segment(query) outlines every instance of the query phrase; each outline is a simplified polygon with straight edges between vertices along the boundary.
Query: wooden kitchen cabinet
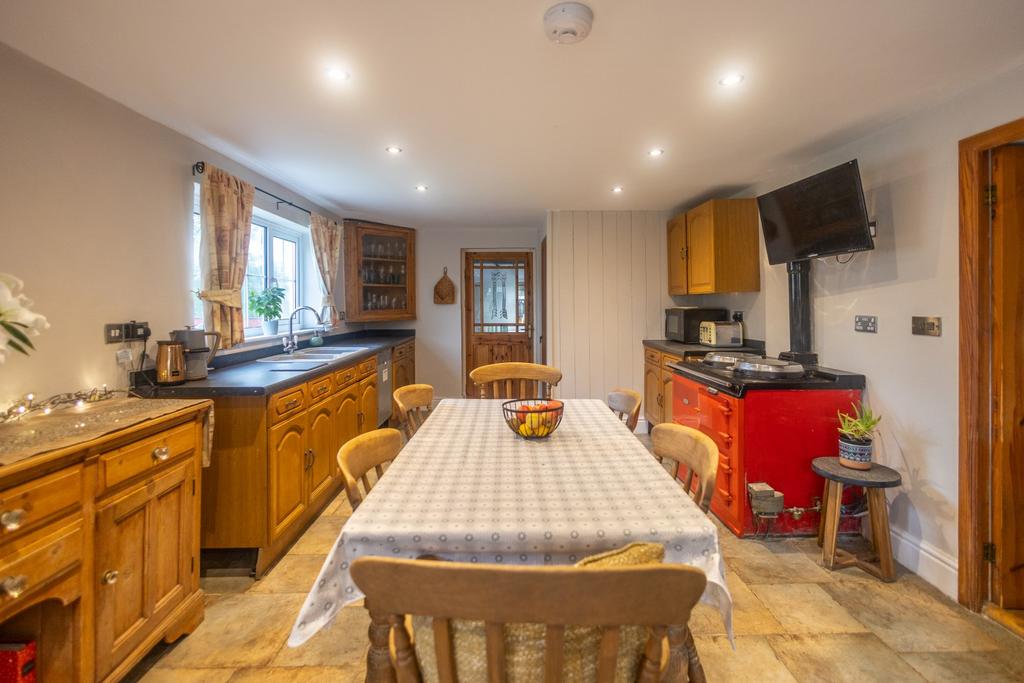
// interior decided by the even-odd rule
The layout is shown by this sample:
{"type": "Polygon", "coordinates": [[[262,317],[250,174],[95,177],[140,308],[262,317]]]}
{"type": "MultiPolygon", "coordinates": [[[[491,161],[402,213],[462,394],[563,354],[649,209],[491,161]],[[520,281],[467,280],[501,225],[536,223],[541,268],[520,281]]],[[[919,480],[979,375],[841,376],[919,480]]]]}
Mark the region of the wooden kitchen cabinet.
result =
{"type": "Polygon", "coordinates": [[[643,401],[645,418],[650,429],[660,423],[672,421],[672,381],[673,373],[667,364],[681,361],[680,357],[672,354],[663,353],[655,349],[644,347],[644,397],[643,401]]]}
{"type": "Polygon", "coordinates": [[[336,417],[337,407],[340,397],[334,396],[315,405],[309,410],[309,455],[308,472],[309,502],[314,505],[330,491],[336,469],[332,466],[339,442],[337,435],[339,430],[336,417]]]}
{"type": "Polygon", "coordinates": [[[758,213],[755,199],[713,199],[669,220],[667,228],[668,267],[668,290],[673,295],[758,291],[760,287],[758,213]]]}
{"type": "Polygon", "coordinates": [[[393,390],[415,383],[415,341],[410,341],[400,345],[394,349],[392,361],[393,381],[393,390]]]}
{"type": "Polygon", "coordinates": [[[377,386],[376,373],[360,381],[359,386],[359,430],[360,434],[372,431],[378,428],[378,391],[377,386]]]}
{"type": "Polygon", "coordinates": [[[134,651],[190,593],[196,568],[194,521],[195,503],[193,461],[186,461],[159,475],[139,482],[96,508],[96,680],[102,680],[134,651]]]}
{"type": "MultiPolygon", "coordinates": [[[[360,384],[356,382],[346,386],[339,392],[335,406],[335,424],[338,431],[338,439],[339,447],[360,434],[360,384]]],[[[334,458],[335,477],[340,474],[336,458],[334,458]]]]}
{"type": "Polygon", "coordinates": [[[302,515],[308,501],[306,466],[308,462],[308,416],[304,411],[271,428],[269,434],[269,515],[271,540],[277,540],[302,515]]]}
{"type": "Polygon", "coordinates": [[[354,322],[416,319],[415,260],[415,229],[347,219],[344,223],[344,266],[346,309],[345,314],[346,320],[354,322]]]}

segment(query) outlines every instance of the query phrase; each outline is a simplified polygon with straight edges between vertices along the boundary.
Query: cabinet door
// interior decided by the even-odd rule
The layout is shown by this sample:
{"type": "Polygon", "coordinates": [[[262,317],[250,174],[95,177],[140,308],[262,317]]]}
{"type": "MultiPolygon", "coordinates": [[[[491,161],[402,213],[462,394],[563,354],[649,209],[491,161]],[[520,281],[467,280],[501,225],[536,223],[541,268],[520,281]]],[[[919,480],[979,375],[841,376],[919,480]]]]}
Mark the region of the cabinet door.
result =
{"type": "Polygon", "coordinates": [[[663,409],[662,404],[663,398],[660,365],[646,361],[644,371],[644,393],[645,415],[649,424],[653,426],[659,424],[663,421],[663,409]]]}
{"type": "Polygon", "coordinates": [[[664,354],[662,358],[661,375],[661,409],[663,422],[671,422],[673,418],[673,405],[672,401],[673,389],[673,381],[674,373],[667,367],[668,363],[679,363],[681,358],[664,354]]]}
{"type": "Polygon", "coordinates": [[[306,470],[308,442],[308,417],[304,412],[274,426],[269,431],[269,518],[272,541],[279,537],[305,509],[308,498],[306,470]]]}
{"type": "Polygon", "coordinates": [[[413,356],[408,356],[400,359],[394,363],[393,368],[394,373],[393,388],[395,389],[415,383],[414,364],[413,356]]]}
{"type": "Polygon", "coordinates": [[[415,287],[415,231],[408,228],[394,227],[357,221],[345,221],[345,282],[347,319],[351,321],[404,320],[416,318],[415,287]]]}
{"type": "Polygon", "coordinates": [[[96,515],[95,552],[97,590],[96,597],[96,678],[103,678],[131,652],[173,608],[192,592],[193,578],[195,500],[192,488],[193,464],[189,460],[154,478],[141,482],[97,507],[96,515]]]}
{"type": "MultiPolygon", "coordinates": [[[[353,383],[343,388],[337,396],[337,403],[335,409],[335,424],[337,431],[339,448],[356,436],[360,435],[360,383],[353,383]]],[[[338,468],[335,457],[335,467],[337,472],[338,468]]]]}
{"type": "Polygon", "coordinates": [[[359,388],[360,434],[375,430],[378,426],[378,402],[377,379],[375,374],[360,381],[359,388]]]}
{"type": "Polygon", "coordinates": [[[314,406],[308,411],[309,427],[309,499],[312,504],[330,490],[336,468],[331,463],[336,460],[337,450],[340,446],[336,435],[337,431],[335,416],[339,397],[335,396],[314,406]]]}
{"type": "Polygon", "coordinates": [[[686,214],[681,214],[668,222],[667,229],[668,263],[668,289],[670,295],[684,295],[688,293],[687,285],[686,214]]]}
{"type": "Polygon", "coordinates": [[[715,279],[713,202],[707,202],[686,213],[687,273],[687,288],[689,293],[693,294],[714,292],[715,279]]]}

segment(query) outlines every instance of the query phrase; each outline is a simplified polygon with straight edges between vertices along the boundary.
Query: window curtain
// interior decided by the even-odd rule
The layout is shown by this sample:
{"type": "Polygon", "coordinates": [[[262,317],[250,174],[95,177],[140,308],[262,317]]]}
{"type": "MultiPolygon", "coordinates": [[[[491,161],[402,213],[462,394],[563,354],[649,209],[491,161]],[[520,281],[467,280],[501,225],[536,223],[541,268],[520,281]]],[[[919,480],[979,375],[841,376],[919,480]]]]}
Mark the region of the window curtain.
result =
{"type": "Polygon", "coordinates": [[[221,348],[229,348],[243,342],[245,325],[241,293],[247,265],[255,187],[207,163],[201,185],[201,225],[200,258],[202,286],[199,296],[204,302],[205,325],[207,330],[221,332],[221,348]]]}
{"type": "Polygon", "coordinates": [[[322,305],[329,310],[331,325],[338,325],[339,318],[334,299],[334,286],[338,273],[342,241],[342,227],[335,221],[312,212],[310,227],[313,247],[316,260],[322,280],[324,295],[322,305]]]}

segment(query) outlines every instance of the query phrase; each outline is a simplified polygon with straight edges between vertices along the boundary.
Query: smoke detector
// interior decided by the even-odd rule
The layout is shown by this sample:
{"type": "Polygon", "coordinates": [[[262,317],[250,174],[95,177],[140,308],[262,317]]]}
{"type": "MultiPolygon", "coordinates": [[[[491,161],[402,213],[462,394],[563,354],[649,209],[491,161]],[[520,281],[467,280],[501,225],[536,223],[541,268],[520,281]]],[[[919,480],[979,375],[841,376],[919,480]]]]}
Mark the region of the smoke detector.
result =
{"type": "Polygon", "coordinates": [[[587,6],[578,2],[563,2],[553,6],[546,11],[544,17],[544,26],[546,34],[552,41],[561,44],[572,44],[584,40],[590,33],[593,21],[593,11],[587,6]]]}

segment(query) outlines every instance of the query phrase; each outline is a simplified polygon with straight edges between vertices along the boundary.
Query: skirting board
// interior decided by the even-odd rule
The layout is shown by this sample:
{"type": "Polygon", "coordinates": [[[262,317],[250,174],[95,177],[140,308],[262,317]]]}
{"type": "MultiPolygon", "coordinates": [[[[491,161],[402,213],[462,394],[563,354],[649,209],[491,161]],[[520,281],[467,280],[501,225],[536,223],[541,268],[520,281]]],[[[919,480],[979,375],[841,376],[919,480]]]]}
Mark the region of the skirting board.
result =
{"type": "Polygon", "coordinates": [[[957,597],[958,586],[957,577],[957,559],[925,541],[912,538],[897,528],[891,528],[894,557],[902,565],[919,576],[955,601],[957,597]]]}

